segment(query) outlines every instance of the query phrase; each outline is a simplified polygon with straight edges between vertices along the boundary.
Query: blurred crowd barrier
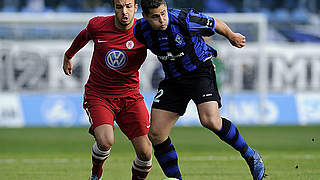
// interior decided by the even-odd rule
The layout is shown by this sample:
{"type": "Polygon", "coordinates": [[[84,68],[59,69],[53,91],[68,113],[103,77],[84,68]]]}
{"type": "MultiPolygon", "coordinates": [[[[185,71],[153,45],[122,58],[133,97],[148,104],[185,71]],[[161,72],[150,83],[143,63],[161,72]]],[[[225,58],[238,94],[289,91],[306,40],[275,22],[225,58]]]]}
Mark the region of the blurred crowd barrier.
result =
{"type": "MultiPolygon", "coordinates": [[[[216,45],[219,55],[213,62],[222,64],[218,68],[219,83],[223,92],[259,91],[261,83],[266,92],[288,93],[299,92],[320,92],[320,53],[318,44],[289,44],[291,43],[280,44],[266,43],[262,49],[257,48],[257,45],[248,43],[246,47],[242,49],[235,48],[225,42],[216,45]],[[259,57],[263,50],[266,66],[260,68],[260,62],[259,57]],[[260,82],[259,75],[260,70],[266,73],[262,77],[266,81],[260,82]]],[[[0,88],[0,92],[54,92],[77,92],[81,91],[88,77],[93,45],[90,43],[73,58],[74,64],[74,71],[71,77],[64,75],[62,68],[63,55],[65,51],[70,43],[69,41],[27,41],[23,42],[11,42],[1,43],[0,48],[0,77],[1,81],[0,88]]],[[[158,59],[149,51],[147,60],[143,65],[140,71],[141,89],[144,91],[154,91],[163,75],[158,59]]]]}

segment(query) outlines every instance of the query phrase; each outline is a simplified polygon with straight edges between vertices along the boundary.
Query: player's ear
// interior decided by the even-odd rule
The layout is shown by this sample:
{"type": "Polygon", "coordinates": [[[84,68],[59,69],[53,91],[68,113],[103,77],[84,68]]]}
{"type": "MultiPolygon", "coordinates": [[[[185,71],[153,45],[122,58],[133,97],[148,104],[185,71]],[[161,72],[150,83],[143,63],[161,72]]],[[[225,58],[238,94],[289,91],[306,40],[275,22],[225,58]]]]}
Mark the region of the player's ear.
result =
{"type": "Polygon", "coordinates": [[[146,20],[147,17],[145,13],[143,11],[142,14],[143,18],[145,18],[146,20]]]}
{"type": "Polygon", "coordinates": [[[135,12],[137,12],[138,8],[138,4],[135,4],[135,12]]]}

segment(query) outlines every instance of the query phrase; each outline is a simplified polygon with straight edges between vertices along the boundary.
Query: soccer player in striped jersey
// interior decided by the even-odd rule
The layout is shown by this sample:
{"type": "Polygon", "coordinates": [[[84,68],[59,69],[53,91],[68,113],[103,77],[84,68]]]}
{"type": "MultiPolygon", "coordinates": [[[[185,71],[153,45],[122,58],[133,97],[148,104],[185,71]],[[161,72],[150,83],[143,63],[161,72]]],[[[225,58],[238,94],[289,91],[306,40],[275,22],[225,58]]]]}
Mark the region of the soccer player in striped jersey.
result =
{"type": "Polygon", "coordinates": [[[147,53],[147,49],[143,44],[136,40],[133,34],[133,26],[136,21],[134,15],[138,7],[137,0],[113,0],[114,15],[103,17],[95,17],[90,20],[86,28],[81,31],[65,54],[63,68],[66,75],[71,75],[73,66],[72,57],[91,40],[94,42],[94,50],[91,62],[89,78],[85,86],[84,100],[83,106],[87,113],[91,124],[89,132],[94,136],[95,142],[92,147],[92,168],[90,180],[96,180],[101,179],[104,161],[109,157],[114,140],[114,121],[116,121],[122,132],[126,135],[133,145],[136,155],[132,164],[132,180],[140,180],[146,178],[152,166],[152,145],[147,136],[150,124],[148,111],[145,104],[144,99],[139,90],[139,74],[138,70],[145,60],[147,53]]]}
{"type": "Polygon", "coordinates": [[[151,126],[148,134],[154,148],[154,154],[166,176],[182,179],[178,164],[178,158],[174,146],[169,137],[170,132],[175,123],[185,112],[188,102],[192,99],[197,106],[200,121],[202,125],[212,131],[222,140],[232,146],[235,150],[239,151],[249,166],[252,176],[254,180],[261,180],[265,175],[265,168],[259,153],[253,149],[247,144],[234,124],[226,118],[221,117],[218,110],[221,106],[221,99],[217,88],[215,72],[211,61],[213,57],[217,55],[217,51],[205,43],[202,36],[211,36],[217,33],[226,37],[234,47],[241,48],[245,46],[246,40],[244,36],[239,33],[234,33],[225,23],[218,19],[204,15],[192,9],[168,9],[165,0],[141,0],[143,18],[136,23],[134,31],[135,37],[156,55],[161,63],[165,74],[165,79],[159,85],[157,94],[154,99],[151,112],[151,126]]]}

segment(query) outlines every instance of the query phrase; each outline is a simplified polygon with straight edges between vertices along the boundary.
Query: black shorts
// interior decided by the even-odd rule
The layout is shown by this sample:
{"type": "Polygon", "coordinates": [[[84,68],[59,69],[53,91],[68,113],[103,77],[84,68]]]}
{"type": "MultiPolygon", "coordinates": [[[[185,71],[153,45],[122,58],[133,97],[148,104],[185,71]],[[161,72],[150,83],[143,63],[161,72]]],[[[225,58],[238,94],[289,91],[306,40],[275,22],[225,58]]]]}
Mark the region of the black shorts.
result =
{"type": "Polygon", "coordinates": [[[188,104],[191,99],[198,105],[199,104],[210,101],[216,101],[221,108],[221,98],[218,90],[216,81],[216,77],[211,61],[209,66],[202,67],[186,75],[178,79],[174,79],[164,80],[160,82],[157,93],[152,104],[152,108],[160,109],[172,112],[175,112],[182,116],[185,112],[188,104]]]}

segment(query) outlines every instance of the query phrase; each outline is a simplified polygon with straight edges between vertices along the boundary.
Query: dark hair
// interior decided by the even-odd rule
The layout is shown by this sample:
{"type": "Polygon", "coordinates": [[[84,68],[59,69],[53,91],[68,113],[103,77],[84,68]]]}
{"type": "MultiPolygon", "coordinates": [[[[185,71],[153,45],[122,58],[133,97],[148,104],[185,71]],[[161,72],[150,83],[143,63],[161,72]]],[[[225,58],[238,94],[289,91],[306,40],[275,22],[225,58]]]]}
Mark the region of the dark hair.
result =
{"type": "MultiPolygon", "coordinates": [[[[112,5],[113,9],[114,7],[115,3],[114,5],[114,0],[112,0],[112,5]]],[[[138,4],[138,1],[140,0],[134,0],[135,4],[138,4]]]]}
{"type": "Polygon", "coordinates": [[[166,1],[164,0],[141,0],[141,6],[142,10],[145,14],[149,14],[150,10],[150,9],[154,9],[159,7],[160,5],[165,4],[166,6],[166,1]]]}

